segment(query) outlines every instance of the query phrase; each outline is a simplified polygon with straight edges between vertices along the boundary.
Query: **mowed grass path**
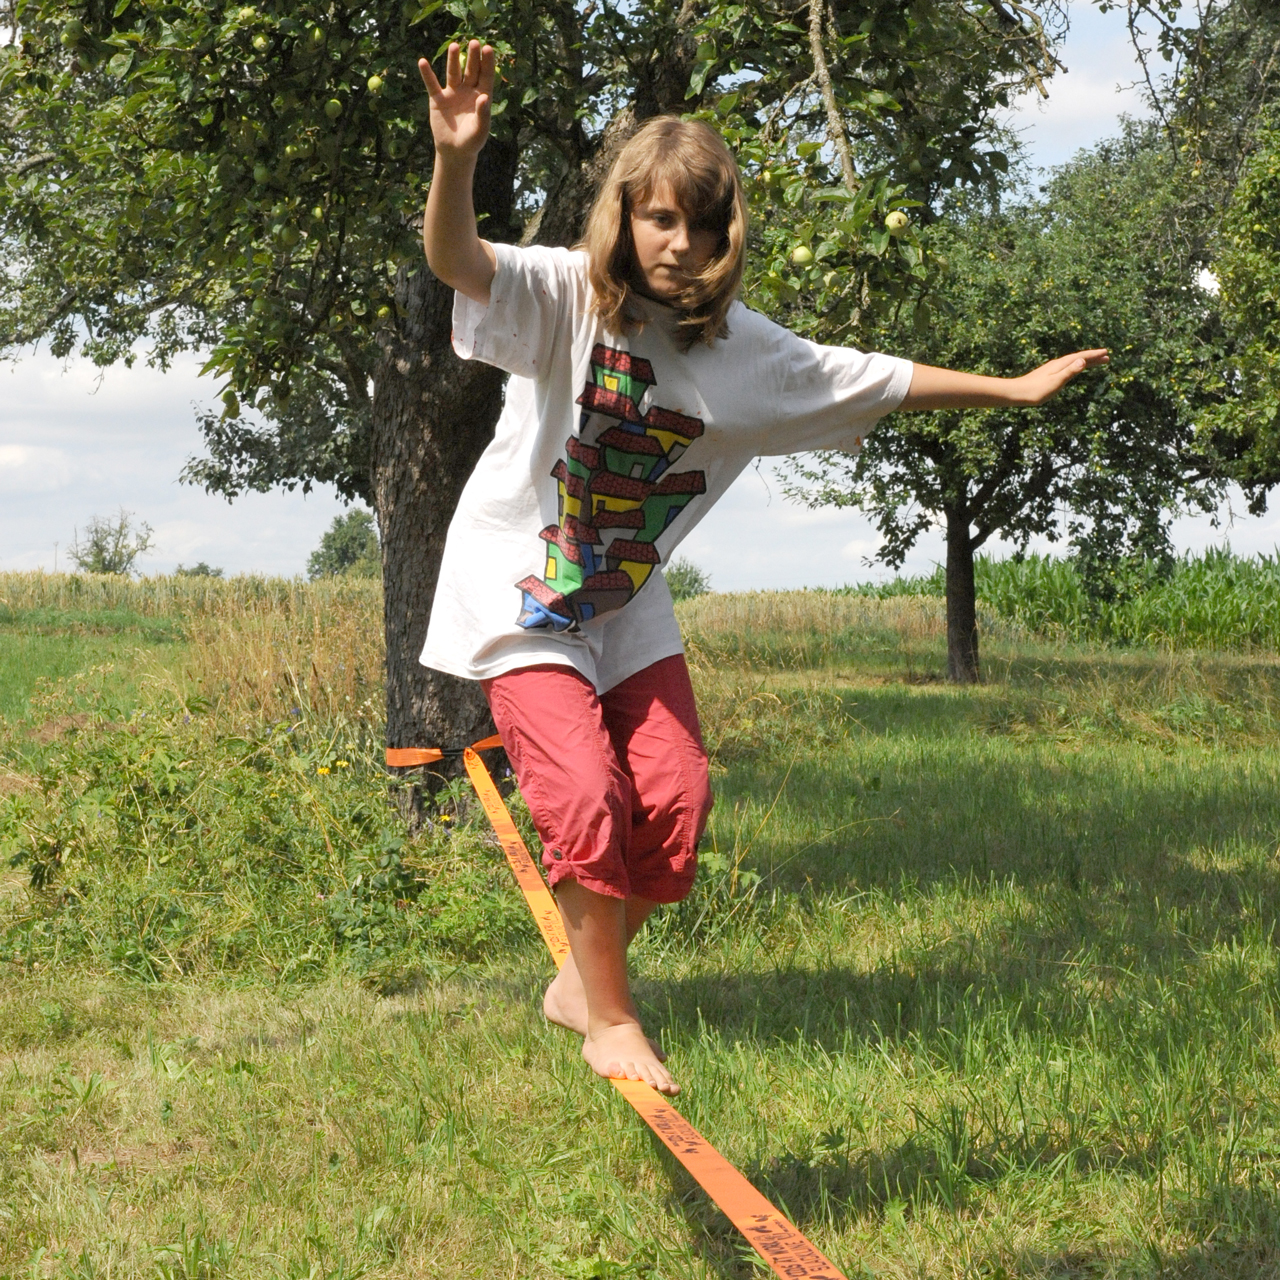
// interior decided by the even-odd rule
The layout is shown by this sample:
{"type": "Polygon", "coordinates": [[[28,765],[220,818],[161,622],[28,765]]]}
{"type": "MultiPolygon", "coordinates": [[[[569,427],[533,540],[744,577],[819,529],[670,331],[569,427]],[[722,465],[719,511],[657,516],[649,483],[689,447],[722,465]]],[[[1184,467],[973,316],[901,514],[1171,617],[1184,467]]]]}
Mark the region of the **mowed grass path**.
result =
{"type": "MultiPolygon", "coordinates": [[[[649,926],[634,950],[638,995],[685,1088],[679,1108],[851,1276],[1273,1276],[1280,1267],[1280,1125],[1275,928],[1280,911],[1280,755],[1274,745],[1280,666],[1275,660],[1047,647],[992,626],[986,686],[962,691],[942,685],[936,602],[855,601],[836,617],[820,598],[790,597],[789,614],[712,599],[684,612],[719,796],[696,894],[649,926]]],[[[727,1223],[608,1087],[587,1074],[570,1036],[541,1022],[536,1000],[552,969],[530,940],[464,964],[426,953],[414,979],[373,989],[342,973],[302,986],[241,974],[196,974],[149,984],[59,963],[5,974],[0,1011],[0,1277],[745,1277],[763,1274],[727,1223]]]]}

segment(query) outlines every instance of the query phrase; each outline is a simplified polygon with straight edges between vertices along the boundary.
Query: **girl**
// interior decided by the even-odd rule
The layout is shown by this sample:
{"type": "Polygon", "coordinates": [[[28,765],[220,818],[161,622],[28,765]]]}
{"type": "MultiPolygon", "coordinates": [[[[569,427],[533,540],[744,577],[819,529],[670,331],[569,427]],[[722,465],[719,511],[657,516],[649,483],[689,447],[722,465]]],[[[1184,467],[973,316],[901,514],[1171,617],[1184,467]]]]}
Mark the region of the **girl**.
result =
{"type": "Polygon", "coordinates": [[[495,437],[467,484],[450,527],[422,661],[437,669],[481,682],[544,847],[542,861],[562,912],[572,954],[544,996],[546,1017],[583,1035],[583,1056],[598,1074],[641,1080],[670,1095],[678,1092],[658,1045],[646,1038],[629,991],[625,954],[631,938],[654,908],[687,895],[711,799],[704,751],[678,627],[660,565],[752,459],[823,447],[856,452],[876,420],[892,410],[1039,404],[1082,369],[1106,361],[1101,349],[1064,356],[1018,379],[981,378],[802,340],[736,301],[746,246],[746,208],[736,163],[720,138],[706,126],[665,116],[647,122],[624,148],[597,198],[579,249],[519,248],[480,239],[471,200],[475,160],[487,137],[495,51],[472,40],[462,69],[459,45],[449,46],[444,88],[424,58],[418,65],[428,92],[437,159],[424,218],[424,247],[431,270],[456,291],[453,342],[458,356],[490,362],[512,374],[495,437]]]}

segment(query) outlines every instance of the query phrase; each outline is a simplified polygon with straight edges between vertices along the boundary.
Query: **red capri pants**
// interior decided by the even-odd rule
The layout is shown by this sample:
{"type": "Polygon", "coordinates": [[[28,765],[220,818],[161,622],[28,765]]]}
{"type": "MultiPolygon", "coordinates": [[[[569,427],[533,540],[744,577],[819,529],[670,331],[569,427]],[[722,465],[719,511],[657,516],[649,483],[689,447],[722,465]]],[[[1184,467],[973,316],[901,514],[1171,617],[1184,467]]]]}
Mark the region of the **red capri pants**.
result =
{"type": "Polygon", "coordinates": [[[684,655],[673,655],[642,670],[602,695],[572,667],[548,664],[522,668],[482,682],[496,724],[543,845],[542,862],[552,886],[569,877],[595,893],[624,899],[634,894],[659,903],[677,902],[690,892],[696,869],[696,849],[711,807],[708,766],[684,655]]]}

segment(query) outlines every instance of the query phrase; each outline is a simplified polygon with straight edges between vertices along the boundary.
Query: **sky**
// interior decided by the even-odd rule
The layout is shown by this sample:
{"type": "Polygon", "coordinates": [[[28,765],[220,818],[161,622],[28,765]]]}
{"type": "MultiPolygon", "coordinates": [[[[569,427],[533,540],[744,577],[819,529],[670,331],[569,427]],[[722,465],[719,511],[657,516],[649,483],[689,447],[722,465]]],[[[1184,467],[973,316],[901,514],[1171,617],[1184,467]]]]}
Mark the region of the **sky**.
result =
{"type": "MultiPolygon", "coordinates": [[[[138,562],[141,572],[162,573],[203,561],[228,573],[302,574],[323,533],[346,507],[328,485],[314,490],[245,495],[230,503],[177,481],[185,460],[202,452],[194,407],[214,402],[216,386],[198,376],[199,358],[190,356],[162,374],[140,360],[131,368],[97,369],[82,361],[61,362],[40,351],[0,366],[0,570],[68,569],[67,549],[92,516],[113,516],[122,509],[153,529],[153,549],[138,562]]],[[[890,577],[884,566],[867,564],[879,545],[875,527],[857,511],[807,510],[783,498],[773,463],[766,461],[744,474],[682,544],[680,552],[706,571],[715,590],[828,586],[890,577]]],[[[1014,105],[1011,115],[1034,164],[1047,169],[1116,131],[1119,113],[1142,114],[1142,101],[1133,84],[1138,75],[1121,12],[1100,15],[1090,2],[1071,0],[1072,26],[1062,54],[1067,70],[1052,79],[1047,102],[1033,94],[1014,105]]],[[[1178,519],[1173,530],[1180,551],[1228,542],[1240,554],[1272,553],[1280,539],[1279,512],[1213,529],[1207,517],[1178,519]]],[[[902,571],[927,574],[945,555],[940,531],[922,536],[902,571]]]]}

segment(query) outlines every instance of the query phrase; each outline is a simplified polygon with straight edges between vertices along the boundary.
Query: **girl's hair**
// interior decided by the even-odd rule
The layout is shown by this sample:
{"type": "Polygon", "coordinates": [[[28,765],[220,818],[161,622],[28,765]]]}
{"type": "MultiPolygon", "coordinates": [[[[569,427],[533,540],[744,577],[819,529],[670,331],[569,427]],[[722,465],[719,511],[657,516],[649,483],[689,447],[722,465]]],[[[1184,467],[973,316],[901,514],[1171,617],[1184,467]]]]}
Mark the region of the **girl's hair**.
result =
{"type": "Polygon", "coordinates": [[[635,302],[638,281],[630,222],[631,211],[667,185],[693,228],[713,229],[721,234],[715,254],[703,271],[671,302],[681,312],[679,337],[686,348],[729,336],[726,315],[740,288],[747,240],[747,208],[737,164],[721,137],[706,124],[664,115],[647,121],[624,146],[595,200],[579,247],[589,254],[589,278],[595,295],[593,307],[612,332],[633,332],[643,324],[635,302]]]}

